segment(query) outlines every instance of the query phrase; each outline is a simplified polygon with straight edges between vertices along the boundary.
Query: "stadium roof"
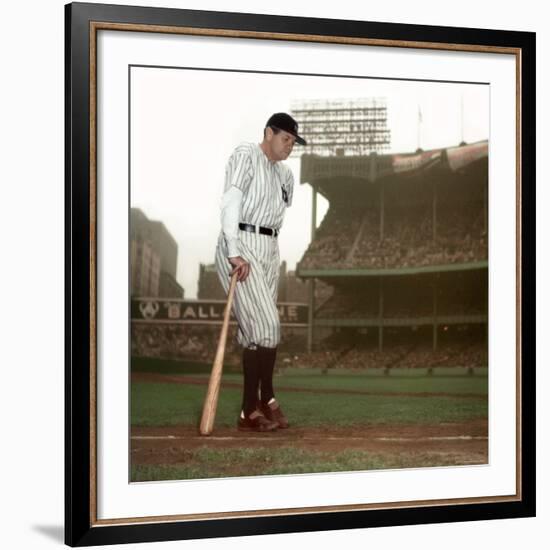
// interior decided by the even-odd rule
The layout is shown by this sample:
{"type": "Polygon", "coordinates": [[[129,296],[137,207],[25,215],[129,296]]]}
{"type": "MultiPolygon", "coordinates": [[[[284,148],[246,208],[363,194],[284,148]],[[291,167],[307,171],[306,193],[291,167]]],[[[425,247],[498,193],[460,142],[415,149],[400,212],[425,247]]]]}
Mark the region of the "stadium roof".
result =
{"type": "Polygon", "coordinates": [[[475,165],[488,162],[488,140],[453,147],[399,154],[380,155],[373,153],[367,156],[359,156],[325,157],[317,155],[302,155],[301,160],[301,170],[300,179],[301,183],[309,183],[317,188],[323,194],[327,196],[328,184],[343,179],[349,180],[354,179],[369,183],[384,179],[425,175],[442,172],[459,173],[475,165]]]}

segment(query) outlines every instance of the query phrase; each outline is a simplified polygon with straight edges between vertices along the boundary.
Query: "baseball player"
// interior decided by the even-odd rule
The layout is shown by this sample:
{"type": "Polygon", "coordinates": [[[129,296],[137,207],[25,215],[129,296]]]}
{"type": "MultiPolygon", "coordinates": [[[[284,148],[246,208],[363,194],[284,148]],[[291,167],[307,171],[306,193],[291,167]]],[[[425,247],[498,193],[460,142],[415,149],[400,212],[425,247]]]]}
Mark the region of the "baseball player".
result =
{"type": "Polygon", "coordinates": [[[270,117],[265,126],[262,143],[241,143],[233,152],[226,166],[224,190],[221,206],[222,227],[216,249],[216,264],[218,275],[227,294],[233,272],[238,274],[234,300],[234,312],[238,325],[237,339],[243,348],[243,364],[244,384],[241,414],[238,420],[238,429],[245,431],[268,431],[288,427],[288,422],[275,398],[273,386],[273,375],[277,349],[280,339],[280,322],[276,305],[280,264],[278,238],[285,212],[292,202],[294,180],[291,170],[279,161],[287,160],[296,142],[305,146],[305,140],[298,135],[298,123],[287,113],[276,113],[270,117]]]}

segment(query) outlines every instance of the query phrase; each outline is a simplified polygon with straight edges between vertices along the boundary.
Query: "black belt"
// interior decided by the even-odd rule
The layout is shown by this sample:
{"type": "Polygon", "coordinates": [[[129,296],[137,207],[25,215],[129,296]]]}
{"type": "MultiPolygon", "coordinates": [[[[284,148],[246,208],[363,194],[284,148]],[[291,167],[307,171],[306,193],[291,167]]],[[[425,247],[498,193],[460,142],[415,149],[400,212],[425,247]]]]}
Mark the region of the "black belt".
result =
{"type": "MultiPolygon", "coordinates": [[[[261,234],[277,237],[278,235],[278,230],[270,228],[264,227],[259,226],[258,232],[261,234]]],[[[256,226],[251,224],[245,223],[239,223],[239,229],[249,232],[256,233],[256,226]]]]}

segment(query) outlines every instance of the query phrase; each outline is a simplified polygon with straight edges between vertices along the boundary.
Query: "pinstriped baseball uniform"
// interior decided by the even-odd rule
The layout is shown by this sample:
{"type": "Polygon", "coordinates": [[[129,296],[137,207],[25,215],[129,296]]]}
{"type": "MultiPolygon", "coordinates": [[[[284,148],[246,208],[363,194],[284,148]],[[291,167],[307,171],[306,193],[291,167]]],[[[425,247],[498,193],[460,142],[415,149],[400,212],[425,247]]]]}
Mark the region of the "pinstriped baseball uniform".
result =
{"type": "MultiPolygon", "coordinates": [[[[272,348],[276,347],[280,340],[280,324],[278,311],[276,306],[280,263],[278,239],[272,236],[244,231],[238,231],[238,252],[250,265],[250,272],[245,281],[237,282],[234,299],[234,311],[239,327],[237,335],[238,342],[244,347],[262,346],[272,348]]],[[[234,186],[242,191],[241,214],[239,222],[280,230],[286,208],[291,205],[293,193],[293,176],[291,170],[280,162],[271,162],[257,143],[242,143],[234,150],[226,166],[224,193],[234,186]]],[[[222,230],[219,237],[216,250],[216,264],[219,277],[226,293],[228,292],[232,267],[228,260],[228,247],[226,239],[222,230]]]]}

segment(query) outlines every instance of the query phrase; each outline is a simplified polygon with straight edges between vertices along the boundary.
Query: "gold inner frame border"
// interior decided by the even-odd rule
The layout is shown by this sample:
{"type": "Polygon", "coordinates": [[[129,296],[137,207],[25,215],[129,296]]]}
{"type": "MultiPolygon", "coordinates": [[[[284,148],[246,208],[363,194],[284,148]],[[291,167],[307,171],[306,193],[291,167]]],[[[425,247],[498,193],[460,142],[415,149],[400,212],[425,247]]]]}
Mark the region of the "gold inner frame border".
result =
{"type": "Polygon", "coordinates": [[[135,524],[164,523],[199,520],[291,515],[420,507],[499,503],[518,501],[522,499],[521,458],[522,439],[521,422],[522,369],[521,354],[521,264],[521,183],[521,134],[522,48],[464,44],[316,35],[237,30],[91,21],[89,26],[90,106],[90,171],[90,229],[90,430],[90,523],[92,527],[135,524]],[[436,500],[326,506],[299,508],[277,509],[145,517],[135,518],[97,519],[97,337],[97,288],[96,284],[97,252],[96,230],[97,222],[97,32],[101,30],[173,34],[320,43],[345,44],[349,45],[489,53],[514,55],[516,60],[516,343],[516,494],[512,495],[436,500]]]}

